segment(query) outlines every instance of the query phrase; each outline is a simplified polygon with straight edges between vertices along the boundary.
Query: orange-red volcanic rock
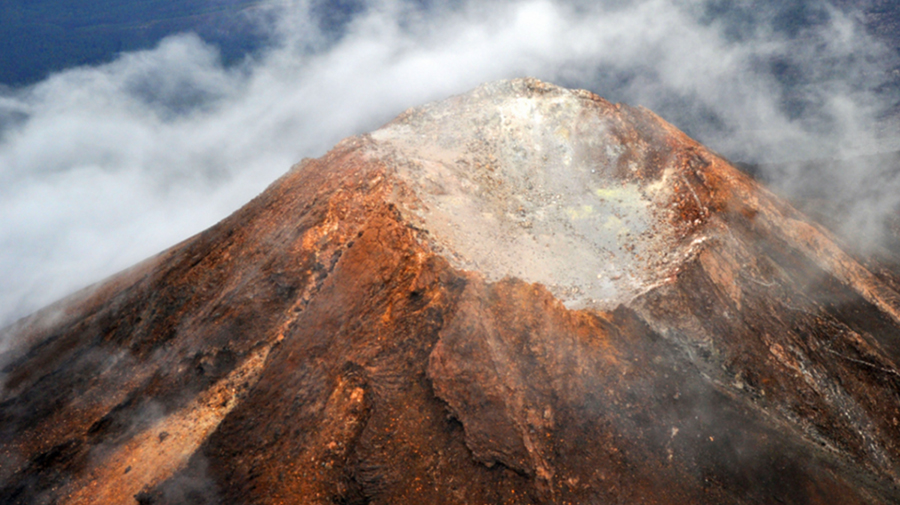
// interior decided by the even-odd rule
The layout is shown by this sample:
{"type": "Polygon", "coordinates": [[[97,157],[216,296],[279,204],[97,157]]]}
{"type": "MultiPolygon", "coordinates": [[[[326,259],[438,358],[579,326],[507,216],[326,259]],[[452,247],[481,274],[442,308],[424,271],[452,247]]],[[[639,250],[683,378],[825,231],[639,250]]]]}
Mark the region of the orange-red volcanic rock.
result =
{"type": "Polygon", "coordinates": [[[648,111],[609,103],[592,94],[525,79],[488,84],[464,95],[408,111],[375,133],[344,140],[322,159],[303,161],[242,209],[209,230],[4,330],[18,345],[0,359],[0,503],[77,503],[530,504],[534,503],[885,504],[900,502],[900,371],[900,299],[883,272],[873,275],[823,230],[733,167],[648,111]]]}

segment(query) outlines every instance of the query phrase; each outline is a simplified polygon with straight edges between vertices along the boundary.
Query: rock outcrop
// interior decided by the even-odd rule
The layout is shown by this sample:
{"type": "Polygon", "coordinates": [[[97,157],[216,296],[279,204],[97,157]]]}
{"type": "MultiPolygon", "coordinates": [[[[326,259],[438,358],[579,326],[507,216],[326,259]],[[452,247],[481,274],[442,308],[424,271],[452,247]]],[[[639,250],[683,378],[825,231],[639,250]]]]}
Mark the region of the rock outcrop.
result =
{"type": "Polygon", "coordinates": [[[900,300],[890,273],[873,273],[839,246],[835,238],[727,162],[645,109],[611,104],[595,95],[526,79],[489,84],[461,96],[410,110],[374,133],[344,140],[321,159],[304,161],[219,225],[4,330],[18,345],[3,356],[0,404],[0,503],[335,503],[354,504],[699,503],[884,504],[900,502],[900,300]]]}

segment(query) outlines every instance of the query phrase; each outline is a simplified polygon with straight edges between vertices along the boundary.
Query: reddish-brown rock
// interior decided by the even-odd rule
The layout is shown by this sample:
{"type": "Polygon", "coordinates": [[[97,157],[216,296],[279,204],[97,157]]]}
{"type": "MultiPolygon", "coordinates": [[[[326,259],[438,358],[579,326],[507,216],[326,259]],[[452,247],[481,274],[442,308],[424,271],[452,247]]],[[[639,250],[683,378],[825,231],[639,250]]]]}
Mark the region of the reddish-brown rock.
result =
{"type": "Polygon", "coordinates": [[[528,79],[489,84],[465,95],[408,111],[379,131],[343,141],[322,159],[303,161],[232,217],[155,257],[4,330],[18,345],[2,357],[3,385],[0,407],[0,503],[274,503],[415,504],[428,503],[698,503],[887,504],[900,502],[900,372],[900,299],[884,271],[875,276],[819,226],[649,111],[611,104],[588,92],[566,90],[528,79]]]}

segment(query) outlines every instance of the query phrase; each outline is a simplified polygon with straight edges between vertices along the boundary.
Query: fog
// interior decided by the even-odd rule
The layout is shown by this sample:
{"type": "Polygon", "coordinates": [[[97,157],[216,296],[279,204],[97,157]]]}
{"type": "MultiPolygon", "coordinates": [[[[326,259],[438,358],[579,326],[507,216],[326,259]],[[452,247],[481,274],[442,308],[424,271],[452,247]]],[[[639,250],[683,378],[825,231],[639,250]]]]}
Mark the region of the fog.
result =
{"type": "MultiPolygon", "coordinates": [[[[895,149],[889,113],[895,105],[889,89],[896,64],[894,52],[867,34],[857,14],[814,2],[706,1],[657,0],[592,2],[535,0],[441,5],[401,0],[369,1],[339,22],[323,23],[323,7],[298,0],[284,0],[254,11],[252,20],[269,33],[269,47],[234,66],[224,67],[215,49],[189,33],[167,38],[152,50],[123,54],[107,65],[69,69],[30,87],[0,91],[0,327],[174,244],[226,217],[303,157],[319,157],[341,138],[374,129],[409,107],[465,91],[487,81],[528,75],[561,85],[589,89],[608,99],[648,107],[733,161],[784,161],[855,156],[895,149]]],[[[842,174],[840,180],[868,181],[850,188],[869,199],[853,210],[875,226],[882,216],[895,210],[900,189],[893,180],[867,177],[880,172],[861,163],[858,173],[842,174]]]]}

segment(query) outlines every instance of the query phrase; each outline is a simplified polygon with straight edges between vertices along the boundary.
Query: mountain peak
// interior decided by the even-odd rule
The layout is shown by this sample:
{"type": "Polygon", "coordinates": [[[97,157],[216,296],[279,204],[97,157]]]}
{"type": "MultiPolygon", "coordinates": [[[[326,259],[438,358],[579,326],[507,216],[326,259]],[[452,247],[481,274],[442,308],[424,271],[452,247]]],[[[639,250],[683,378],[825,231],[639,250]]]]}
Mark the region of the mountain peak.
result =
{"type": "MultiPolygon", "coordinates": [[[[695,192],[683,175],[684,149],[679,149],[674,129],[650,112],[610,103],[585,90],[573,91],[530,78],[486,84],[468,93],[408,111],[370,136],[375,141],[372,156],[392,163],[405,188],[396,199],[405,216],[429,233],[430,244],[453,259],[456,266],[481,272],[494,281],[508,276],[543,284],[572,307],[614,307],[671,275],[674,264],[686,254],[685,234],[699,226],[707,209],[679,209],[679,187],[695,192]]],[[[710,155],[701,149],[694,156],[710,155]]]]}
{"type": "Polygon", "coordinates": [[[128,270],[3,331],[17,345],[2,357],[0,501],[7,503],[511,503],[590,503],[594,502],[868,504],[900,502],[900,396],[900,297],[891,287],[900,283],[889,271],[874,274],[842,249],[827,232],[717,156],[647,110],[612,104],[587,91],[571,91],[528,78],[487,84],[468,93],[409,110],[377,131],[343,141],[321,159],[305,160],[220,224],[128,270]]]}

